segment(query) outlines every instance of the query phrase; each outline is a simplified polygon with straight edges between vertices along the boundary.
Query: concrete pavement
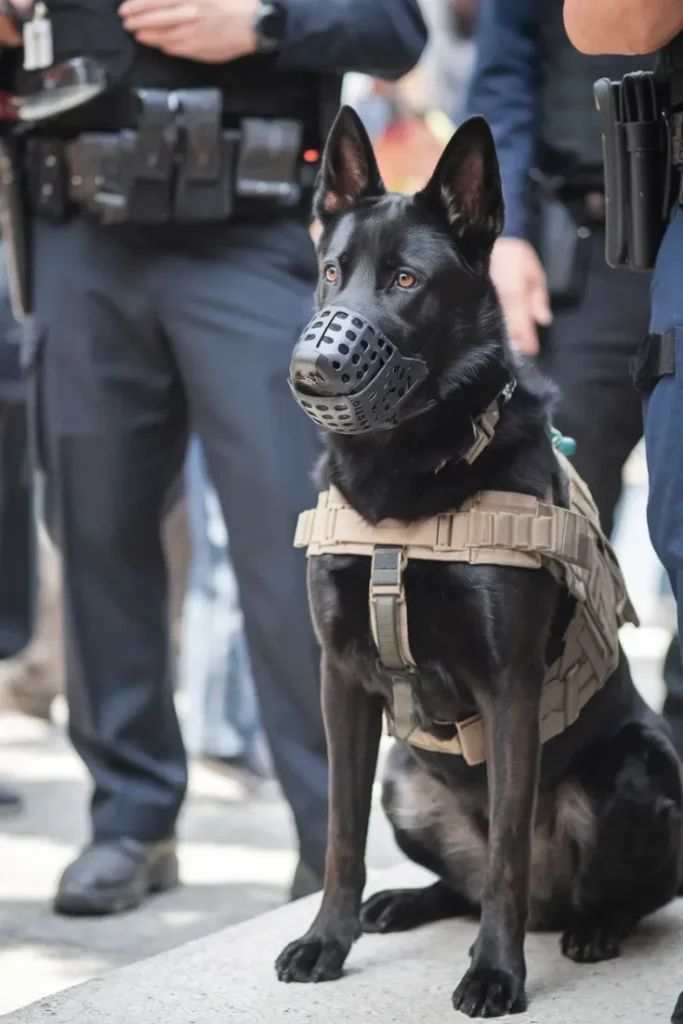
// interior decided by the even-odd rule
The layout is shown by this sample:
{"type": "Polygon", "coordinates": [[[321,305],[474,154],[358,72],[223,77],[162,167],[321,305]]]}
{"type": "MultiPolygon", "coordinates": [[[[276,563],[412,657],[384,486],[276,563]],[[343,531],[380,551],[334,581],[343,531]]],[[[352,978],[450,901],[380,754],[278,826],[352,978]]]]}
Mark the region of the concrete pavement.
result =
{"type": "MultiPolygon", "coordinates": [[[[61,989],[177,946],[278,906],[284,899],[295,864],[289,815],[274,783],[253,793],[238,776],[221,775],[197,762],[192,768],[190,794],[180,826],[182,888],[148,901],[138,912],[105,919],[71,919],[54,916],[48,905],[60,873],[87,838],[86,808],[89,789],[80,763],[68,745],[62,727],[14,716],[0,717],[0,779],[11,779],[27,800],[25,814],[0,820],[0,1015],[61,989]]],[[[626,634],[640,686],[654,704],[660,700],[658,657],[666,634],[648,630],[626,634]]],[[[370,870],[378,871],[402,862],[381,810],[374,808],[368,858],[370,870]]],[[[296,1018],[296,1024],[310,1018],[296,1018]]]]}
{"type": "MultiPolygon", "coordinates": [[[[477,932],[474,921],[448,921],[416,931],[390,936],[363,936],[352,951],[342,980],[319,985],[283,985],[274,978],[273,961],[285,943],[304,932],[318,903],[314,897],[176,949],[29,1006],[6,1018],[7,1024],[143,1024],[157,1019],[167,1024],[268,1024],[336,1024],[347,1021],[383,1024],[439,1024],[464,1022],[467,1018],[453,1011],[450,995],[469,963],[468,949],[477,932]]],[[[630,1024],[666,1024],[683,981],[680,946],[683,929],[683,900],[644,923],[624,947],[622,958],[597,965],[576,965],[561,955],[556,936],[538,934],[527,937],[528,1013],[499,1019],[524,1024],[605,1024],[606,1020],[630,1024]]],[[[394,886],[420,884],[424,874],[411,867],[402,867],[381,882],[394,886]]]]}
{"type": "MultiPolygon", "coordinates": [[[[289,815],[274,783],[252,793],[238,776],[229,777],[197,764],[192,766],[190,796],[180,825],[182,888],[148,901],[140,911],[106,919],[68,919],[52,915],[49,904],[58,876],[87,838],[86,808],[89,791],[82,768],[67,743],[63,729],[14,715],[0,717],[0,777],[20,789],[27,801],[24,814],[0,819],[0,1015],[55,991],[193,939],[278,906],[285,898],[295,864],[289,815]]],[[[369,864],[377,870],[397,863],[400,859],[381,813],[373,823],[369,864]]]]}

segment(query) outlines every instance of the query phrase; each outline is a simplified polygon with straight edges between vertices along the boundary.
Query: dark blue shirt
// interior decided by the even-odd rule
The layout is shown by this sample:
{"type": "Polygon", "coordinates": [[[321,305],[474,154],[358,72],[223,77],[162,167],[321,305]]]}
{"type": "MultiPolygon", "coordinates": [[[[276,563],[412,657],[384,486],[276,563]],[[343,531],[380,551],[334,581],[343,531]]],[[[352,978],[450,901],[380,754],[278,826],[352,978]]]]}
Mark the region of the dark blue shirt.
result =
{"type": "Polygon", "coordinates": [[[354,71],[389,80],[396,80],[412,69],[419,59],[427,40],[427,30],[416,0],[284,0],[288,12],[286,36],[280,52],[282,66],[342,75],[347,72],[354,71]]]}
{"type": "Polygon", "coordinates": [[[496,141],[502,176],[506,213],[504,234],[513,237],[527,237],[527,217],[526,200],[529,173],[534,164],[539,70],[539,17],[541,0],[481,0],[476,35],[477,55],[467,103],[467,114],[481,113],[490,124],[496,141]]]}

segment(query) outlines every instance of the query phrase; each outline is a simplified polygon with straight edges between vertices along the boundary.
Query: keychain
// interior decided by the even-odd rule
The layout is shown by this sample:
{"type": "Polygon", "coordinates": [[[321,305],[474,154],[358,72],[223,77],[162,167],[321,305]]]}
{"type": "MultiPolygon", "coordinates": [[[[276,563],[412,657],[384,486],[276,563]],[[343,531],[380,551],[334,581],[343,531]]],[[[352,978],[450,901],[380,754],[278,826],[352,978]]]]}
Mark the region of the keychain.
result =
{"type": "Polygon", "coordinates": [[[41,0],[37,0],[31,20],[25,23],[23,30],[24,54],[24,70],[29,71],[40,70],[50,67],[53,63],[53,46],[52,27],[46,4],[41,0]]]}

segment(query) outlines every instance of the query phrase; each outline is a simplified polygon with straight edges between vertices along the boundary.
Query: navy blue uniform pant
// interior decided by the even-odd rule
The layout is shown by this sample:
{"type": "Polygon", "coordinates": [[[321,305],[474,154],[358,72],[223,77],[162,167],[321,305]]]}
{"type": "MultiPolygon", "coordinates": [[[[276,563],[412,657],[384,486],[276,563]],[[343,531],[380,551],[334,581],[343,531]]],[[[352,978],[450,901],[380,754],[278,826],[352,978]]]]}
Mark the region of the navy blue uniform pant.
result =
{"type": "Polygon", "coordinates": [[[50,518],[63,556],[71,739],[94,780],[92,819],[95,838],[127,835],[150,841],[172,834],[187,785],[186,761],[173,702],[166,573],[160,526],[169,488],[181,469],[189,426],[200,435],[228,528],[258,697],[278,777],[294,815],[303,858],[322,872],[327,828],[327,761],[319,694],[318,655],[307,604],[304,555],[291,547],[297,514],[314,500],[311,472],[317,453],[316,433],[288,393],[287,372],[293,343],[311,314],[316,270],[314,251],[305,226],[295,221],[156,229],[127,226],[105,229],[79,217],[65,224],[37,223],[35,240],[37,320],[43,331],[33,354],[50,518]]]}
{"type": "Polygon", "coordinates": [[[11,310],[4,250],[4,244],[0,241],[0,659],[16,656],[30,642],[34,625],[37,591],[37,535],[34,514],[34,502],[26,417],[25,394],[20,367],[20,333],[11,310]]]}
{"type": "Polygon", "coordinates": [[[664,332],[676,327],[676,375],[662,377],[645,402],[644,419],[649,482],[648,522],[653,545],[668,574],[677,600],[679,635],[683,624],[683,211],[679,210],[671,222],[659,251],[651,288],[651,332],[664,332]]]}
{"type": "Polygon", "coordinates": [[[590,488],[599,510],[603,528],[608,534],[612,531],[615,509],[620,496],[624,463],[642,436],[643,430],[641,400],[631,380],[630,361],[647,333],[649,305],[649,277],[611,268],[605,262],[605,240],[603,230],[593,230],[587,242],[587,270],[584,290],[578,303],[554,310],[553,325],[545,332],[542,341],[541,366],[558,384],[561,392],[559,406],[554,415],[555,426],[577,441],[577,451],[571,460],[590,488]]]}

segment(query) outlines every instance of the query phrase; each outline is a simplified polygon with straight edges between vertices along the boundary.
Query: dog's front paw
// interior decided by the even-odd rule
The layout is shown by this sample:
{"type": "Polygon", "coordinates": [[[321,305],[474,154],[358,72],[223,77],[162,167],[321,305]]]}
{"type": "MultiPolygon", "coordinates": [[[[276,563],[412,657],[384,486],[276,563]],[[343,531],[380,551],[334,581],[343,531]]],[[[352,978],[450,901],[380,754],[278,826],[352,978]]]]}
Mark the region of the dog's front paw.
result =
{"type": "Polygon", "coordinates": [[[453,1006],[470,1017],[494,1017],[514,1013],[523,1012],[527,1006],[523,976],[502,969],[480,964],[473,964],[467,971],[453,994],[453,1006]]]}
{"type": "Polygon", "coordinates": [[[620,944],[623,933],[622,926],[612,921],[588,918],[576,920],[563,934],[561,938],[561,949],[565,956],[578,963],[596,963],[601,961],[615,958],[620,955],[620,944]]]}
{"type": "Polygon", "coordinates": [[[334,939],[312,935],[303,937],[289,944],[276,960],[276,970],[279,981],[287,982],[314,983],[339,979],[341,975],[344,963],[349,952],[351,943],[347,943],[334,939]]]}

